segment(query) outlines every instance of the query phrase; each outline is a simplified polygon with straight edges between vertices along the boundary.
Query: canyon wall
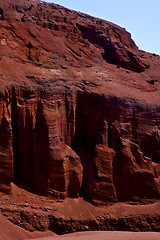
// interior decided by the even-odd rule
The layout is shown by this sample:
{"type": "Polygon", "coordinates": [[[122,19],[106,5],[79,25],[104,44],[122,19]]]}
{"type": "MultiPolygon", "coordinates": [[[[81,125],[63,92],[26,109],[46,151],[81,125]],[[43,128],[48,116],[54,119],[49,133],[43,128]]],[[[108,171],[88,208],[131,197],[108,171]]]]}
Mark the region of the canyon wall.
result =
{"type": "Polygon", "coordinates": [[[44,92],[39,92],[31,93],[13,88],[5,94],[2,105],[3,112],[1,118],[1,173],[1,189],[9,189],[10,183],[14,178],[30,183],[36,188],[38,192],[55,198],[62,198],[83,196],[86,200],[96,204],[106,204],[107,202],[124,201],[146,201],[150,199],[156,199],[160,197],[160,164],[159,151],[160,139],[158,127],[159,111],[159,107],[153,106],[149,106],[136,102],[132,99],[119,99],[113,96],[106,96],[85,92],[70,92],[55,94],[49,96],[44,92]]]}

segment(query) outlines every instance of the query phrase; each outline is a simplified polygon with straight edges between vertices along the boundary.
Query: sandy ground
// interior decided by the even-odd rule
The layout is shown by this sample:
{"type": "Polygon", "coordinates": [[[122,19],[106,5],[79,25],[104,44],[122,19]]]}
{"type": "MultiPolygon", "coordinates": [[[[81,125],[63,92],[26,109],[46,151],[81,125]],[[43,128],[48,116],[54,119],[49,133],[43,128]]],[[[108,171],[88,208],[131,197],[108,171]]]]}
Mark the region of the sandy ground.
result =
{"type": "Polygon", "coordinates": [[[160,233],[154,232],[131,232],[105,231],[85,232],[80,232],[68,234],[60,236],[57,235],[49,231],[45,232],[37,232],[39,231],[33,232],[29,232],[15,225],[10,222],[1,214],[0,215],[0,240],[23,240],[27,239],[44,240],[64,240],[62,239],[71,240],[159,240],[160,238],[160,233]]]}
{"type": "Polygon", "coordinates": [[[71,240],[122,240],[159,240],[160,238],[160,233],[152,232],[120,232],[116,231],[110,232],[112,231],[107,231],[83,232],[73,233],[60,236],[57,235],[49,231],[45,232],[29,232],[13,224],[7,220],[6,219],[1,213],[0,216],[0,240],[23,240],[27,239],[44,240],[64,240],[62,239],[71,240]]]}
{"type": "Polygon", "coordinates": [[[160,233],[150,232],[128,232],[119,232],[115,231],[111,232],[110,231],[104,232],[106,231],[103,231],[99,232],[86,232],[76,233],[64,235],[60,237],[50,237],[40,238],[36,240],[60,240],[64,239],[69,240],[159,240],[160,238],[160,233]]]}
{"type": "MultiPolygon", "coordinates": [[[[0,215],[0,240],[20,240],[32,238],[33,239],[41,237],[54,236],[56,236],[57,235],[49,231],[45,232],[37,232],[39,231],[31,232],[27,231],[17,226],[10,222],[1,214],[0,215]]],[[[42,237],[41,239],[43,239],[42,237]]]]}
{"type": "MultiPolygon", "coordinates": [[[[152,204],[146,205],[129,205],[125,203],[116,203],[118,204],[98,208],[86,202],[82,199],[67,199],[62,202],[55,202],[52,200],[35,194],[27,191],[26,189],[22,189],[16,185],[12,183],[12,193],[10,196],[6,195],[0,195],[0,208],[2,209],[19,211],[23,210],[24,211],[36,211],[43,214],[43,208],[45,207],[51,209],[49,212],[51,214],[53,208],[53,212],[56,217],[67,219],[65,218],[82,219],[91,219],[96,217],[94,216],[101,216],[106,213],[110,216],[117,217],[123,217],[131,215],[138,216],[142,214],[149,214],[153,213],[158,214],[160,210],[160,203],[156,202],[152,204]]],[[[39,231],[31,232],[27,231],[15,225],[9,221],[0,213],[0,240],[21,240],[25,239],[54,240],[60,240],[64,239],[69,240],[110,240],[160,240],[160,233],[152,232],[123,232],[111,231],[79,232],[73,233],[60,236],[54,233],[49,231],[45,232],[37,232],[39,231]]]]}
{"type": "Polygon", "coordinates": [[[45,232],[37,232],[39,231],[33,232],[29,232],[17,226],[10,222],[1,214],[0,215],[0,240],[23,240],[27,239],[44,240],[64,240],[62,239],[71,240],[160,240],[160,233],[154,232],[131,232],[105,231],[85,232],[80,232],[68,234],[60,236],[57,235],[49,231],[45,232]]]}

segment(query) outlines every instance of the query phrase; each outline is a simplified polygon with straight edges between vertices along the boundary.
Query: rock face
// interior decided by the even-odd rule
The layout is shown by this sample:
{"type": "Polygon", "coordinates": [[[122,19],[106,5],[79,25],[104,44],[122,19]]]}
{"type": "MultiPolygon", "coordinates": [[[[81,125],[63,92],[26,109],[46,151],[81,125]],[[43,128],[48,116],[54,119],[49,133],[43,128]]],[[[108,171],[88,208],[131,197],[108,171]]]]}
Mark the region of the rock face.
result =
{"type": "Polygon", "coordinates": [[[52,99],[44,99],[43,97],[38,100],[38,96],[29,99],[19,96],[13,89],[12,98],[12,127],[14,135],[13,143],[14,163],[14,170],[15,176],[34,185],[42,194],[50,194],[54,196],[63,198],[67,197],[78,197],[82,180],[82,167],[80,157],[65,143],[65,136],[62,135],[64,129],[67,129],[67,125],[65,101],[65,96],[54,96],[52,99]],[[58,103],[55,99],[58,97],[58,103]]]}
{"type": "Polygon", "coordinates": [[[112,23],[64,8],[58,5],[29,0],[7,0],[0,3],[0,84],[1,88],[0,99],[0,191],[9,192],[11,180],[18,179],[33,185],[39,193],[62,199],[68,197],[75,198],[81,195],[87,200],[95,204],[105,204],[109,202],[124,201],[141,201],[146,202],[151,199],[160,199],[160,193],[160,89],[159,85],[160,73],[160,59],[158,55],[144,52],[139,50],[132,39],[130,34],[124,29],[112,23]]]}

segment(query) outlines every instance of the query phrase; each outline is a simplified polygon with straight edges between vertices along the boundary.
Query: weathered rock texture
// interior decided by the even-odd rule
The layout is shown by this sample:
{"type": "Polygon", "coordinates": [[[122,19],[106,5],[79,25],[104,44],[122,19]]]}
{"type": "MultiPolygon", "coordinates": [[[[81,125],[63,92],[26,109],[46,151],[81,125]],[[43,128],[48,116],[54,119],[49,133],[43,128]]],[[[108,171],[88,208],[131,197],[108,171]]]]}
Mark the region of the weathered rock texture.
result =
{"type": "Polygon", "coordinates": [[[125,29],[106,21],[64,8],[58,5],[29,0],[7,0],[0,3],[0,84],[1,88],[0,101],[0,189],[8,192],[10,188],[10,182],[17,178],[34,186],[38,192],[56,198],[76,197],[80,195],[90,202],[97,204],[104,204],[108,202],[125,201],[146,201],[160,198],[160,89],[159,85],[160,73],[160,59],[158,55],[144,52],[139,50],[129,34],[125,29]]]}

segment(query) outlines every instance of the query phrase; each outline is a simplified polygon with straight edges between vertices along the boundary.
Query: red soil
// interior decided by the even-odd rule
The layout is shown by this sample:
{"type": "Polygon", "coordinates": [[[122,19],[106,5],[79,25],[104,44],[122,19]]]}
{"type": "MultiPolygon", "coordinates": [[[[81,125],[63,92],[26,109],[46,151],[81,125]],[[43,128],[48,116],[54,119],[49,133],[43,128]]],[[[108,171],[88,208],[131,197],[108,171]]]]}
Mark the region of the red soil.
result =
{"type": "Polygon", "coordinates": [[[62,239],[71,240],[109,240],[145,240],[159,240],[160,238],[160,233],[154,233],[152,232],[148,233],[140,232],[142,233],[124,232],[107,232],[101,231],[103,232],[88,232],[76,233],[64,235],[60,237],[50,237],[40,238],[36,240],[64,240],[62,239]]]}
{"type": "Polygon", "coordinates": [[[51,236],[55,236],[55,234],[49,231],[45,232],[46,233],[36,231],[34,232],[30,232],[25,230],[20,227],[15,225],[9,221],[1,214],[0,215],[0,240],[21,240],[28,239],[32,238],[33,239],[41,237],[41,238],[44,237],[51,236]]]}

